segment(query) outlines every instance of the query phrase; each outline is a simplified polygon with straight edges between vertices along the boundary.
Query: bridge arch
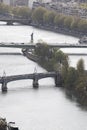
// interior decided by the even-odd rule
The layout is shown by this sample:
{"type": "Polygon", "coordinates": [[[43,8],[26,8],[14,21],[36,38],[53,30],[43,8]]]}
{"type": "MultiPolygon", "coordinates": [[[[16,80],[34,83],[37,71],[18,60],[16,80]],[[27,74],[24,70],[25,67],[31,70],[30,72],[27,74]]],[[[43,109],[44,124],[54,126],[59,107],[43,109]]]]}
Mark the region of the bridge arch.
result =
{"type": "Polygon", "coordinates": [[[61,84],[61,78],[59,77],[61,77],[59,73],[52,72],[48,72],[46,73],[38,73],[28,74],[18,75],[8,76],[4,76],[0,78],[0,82],[2,85],[2,91],[7,91],[7,83],[15,81],[21,80],[25,81],[23,80],[29,80],[27,79],[32,80],[33,80],[33,84],[32,82],[33,86],[33,88],[38,88],[39,84],[38,80],[39,82],[39,80],[51,77],[55,79],[55,85],[57,86],[61,84]]]}

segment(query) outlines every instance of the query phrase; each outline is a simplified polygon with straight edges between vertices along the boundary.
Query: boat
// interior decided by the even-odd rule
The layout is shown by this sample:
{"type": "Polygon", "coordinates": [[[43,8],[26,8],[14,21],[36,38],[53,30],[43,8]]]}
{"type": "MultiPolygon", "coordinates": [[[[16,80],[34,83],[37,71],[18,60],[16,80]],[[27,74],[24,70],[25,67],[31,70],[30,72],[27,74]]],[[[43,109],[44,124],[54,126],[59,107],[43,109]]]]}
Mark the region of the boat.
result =
{"type": "Polygon", "coordinates": [[[0,130],[19,130],[19,129],[15,124],[15,122],[11,122],[7,123],[6,118],[1,118],[0,116],[0,130]]]}
{"type": "Polygon", "coordinates": [[[8,130],[19,130],[19,129],[15,124],[15,122],[9,122],[8,125],[8,130]]]}
{"type": "Polygon", "coordinates": [[[83,36],[79,41],[80,44],[87,44],[87,36],[83,36]]]}

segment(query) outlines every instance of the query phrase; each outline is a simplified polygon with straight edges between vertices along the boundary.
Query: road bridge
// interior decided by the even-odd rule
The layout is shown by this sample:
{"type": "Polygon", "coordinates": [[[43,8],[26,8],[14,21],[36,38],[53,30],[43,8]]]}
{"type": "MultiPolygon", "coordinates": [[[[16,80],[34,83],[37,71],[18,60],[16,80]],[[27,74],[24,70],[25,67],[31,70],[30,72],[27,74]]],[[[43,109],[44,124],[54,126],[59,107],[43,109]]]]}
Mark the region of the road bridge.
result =
{"type": "Polygon", "coordinates": [[[45,78],[52,77],[55,79],[55,85],[57,86],[61,86],[62,81],[61,83],[62,79],[60,73],[52,72],[40,73],[36,73],[36,72],[32,74],[15,75],[8,76],[4,75],[5,76],[0,77],[0,84],[2,84],[1,88],[2,92],[8,91],[7,90],[7,83],[14,81],[20,80],[29,79],[33,80],[33,88],[38,88],[39,85],[38,80],[45,78]]]}
{"type": "Polygon", "coordinates": [[[13,15],[9,14],[4,15],[6,14],[0,14],[0,21],[6,22],[8,25],[13,25],[14,21],[15,22],[23,24],[30,24],[31,23],[31,19],[30,18],[28,19],[29,18],[24,18],[13,15]]]}
{"type": "MultiPolygon", "coordinates": [[[[8,43],[4,42],[0,42],[0,47],[5,47],[16,48],[20,48],[33,49],[37,46],[37,43],[30,43],[32,42],[26,43],[13,43],[15,42],[8,43]]],[[[66,43],[48,43],[47,45],[51,48],[87,48],[87,44],[80,44],[78,43],[79,44],[72,43],[74,44],[66,43]]]]}

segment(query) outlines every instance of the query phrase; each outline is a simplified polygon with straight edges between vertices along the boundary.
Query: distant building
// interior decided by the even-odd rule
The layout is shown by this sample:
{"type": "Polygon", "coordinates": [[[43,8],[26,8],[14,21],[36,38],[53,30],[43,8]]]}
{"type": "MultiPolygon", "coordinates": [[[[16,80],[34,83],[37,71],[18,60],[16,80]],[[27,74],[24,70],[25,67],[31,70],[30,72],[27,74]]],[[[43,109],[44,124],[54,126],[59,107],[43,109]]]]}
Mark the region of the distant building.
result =
{"type": "MultiPolygon", "coordinates": [[[[29,0],[2,0],[2,1],[4,4],[7,4],[12,6],[28,6],[29,0]]],[[[0,0],[1,1],[1,0],[0,0]]]]}
{"type": "Polygon", "coordinates": [[[0,3],[4,2],[2,1],[4,0],[0,0],[0,3]]]}
{"type": "Polygon", "coordinates": [[[9,5],[10,5],[10,0],[2,0],[3,3],[9,5]]]}
{"type": "Polygon", "coordinates": [[[29,0],[10,0],[10,5],[15,6],[28,6],[28,4],[29,0]]]}
{"type": "Polygon", "coordinates": [[[51,0],[37,0],[37,2],[44,3],[49,3],[53,1],[51,0]]]}
{"type": "Polygon", "coordinates": [[[28,5],[31,9],[33,5],[33,2],[37,2],[37,0],[29,0],[29,1],[28,5]]]}
{"type": "Polygon", "coordinates": [[[51,0],[29,0],[29,7],[32,8],[33,6],[34,1],[36,3],[49,3],[53,1],[51,0]]]}

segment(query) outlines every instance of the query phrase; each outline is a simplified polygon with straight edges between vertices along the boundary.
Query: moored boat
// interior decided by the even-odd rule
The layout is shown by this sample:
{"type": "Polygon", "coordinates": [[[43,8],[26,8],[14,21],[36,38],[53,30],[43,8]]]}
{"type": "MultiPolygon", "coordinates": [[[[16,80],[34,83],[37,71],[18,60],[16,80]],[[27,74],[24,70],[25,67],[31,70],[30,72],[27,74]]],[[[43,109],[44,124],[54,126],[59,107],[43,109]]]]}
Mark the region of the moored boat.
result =
{"type": "Polygon", "coordinates": [[[87,36],[83,36],[79,41],[80,44],[87,44],[87,36]]]}
{"type": "Polygon", "coordinates": [[[9,122],[8,125],[8,130],[19,130],[19,129],[15,124],[15,122],[9,122]]]}
{"type": "Polygon", "coordinates": [[[6,118],[1,118],[0,116],[0,130],[19,130],[19,129],[15,124],[15,122],[11,122],[7,123],[6,118]]]}

